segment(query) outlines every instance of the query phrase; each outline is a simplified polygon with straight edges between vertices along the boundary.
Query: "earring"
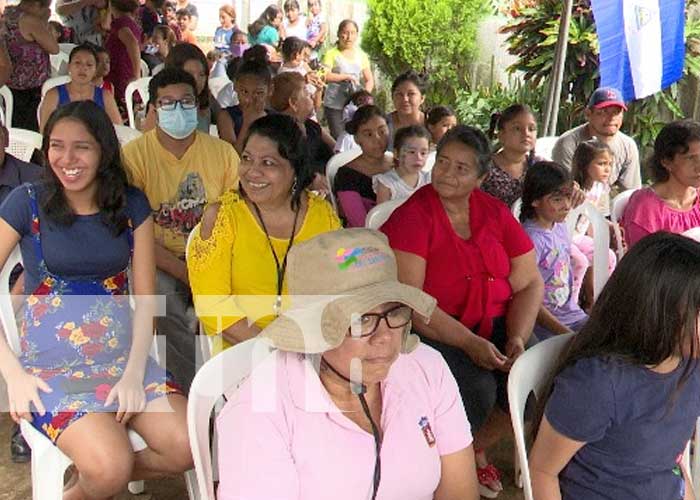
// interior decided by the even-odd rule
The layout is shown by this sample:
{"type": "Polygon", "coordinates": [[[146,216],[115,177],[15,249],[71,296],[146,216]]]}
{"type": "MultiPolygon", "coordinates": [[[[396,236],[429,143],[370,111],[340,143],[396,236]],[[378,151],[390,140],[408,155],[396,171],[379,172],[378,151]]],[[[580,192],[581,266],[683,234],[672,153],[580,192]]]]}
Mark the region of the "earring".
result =
{"type": "Polygon", "coordinates": [[[297,189],[298,184],[297,181],[297,177],[295,177],[293,183],[291,187],[291,193],[295,193],[297,189]]]}

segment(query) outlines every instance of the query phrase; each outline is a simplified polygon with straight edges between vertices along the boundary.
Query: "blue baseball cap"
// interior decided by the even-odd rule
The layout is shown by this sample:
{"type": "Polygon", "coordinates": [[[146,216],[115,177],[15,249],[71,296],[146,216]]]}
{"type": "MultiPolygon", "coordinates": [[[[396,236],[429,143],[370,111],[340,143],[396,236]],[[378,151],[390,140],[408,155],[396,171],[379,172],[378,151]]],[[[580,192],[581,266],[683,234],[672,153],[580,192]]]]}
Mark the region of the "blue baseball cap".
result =
{"type": "Polygon", "coordinates": [[[600,109],[613,106],[617,106],[626,111],[627,107],[621,93],[618,89],[611,87],[600,87],[591,95],[587,107],[590,109],[600,109]]]}

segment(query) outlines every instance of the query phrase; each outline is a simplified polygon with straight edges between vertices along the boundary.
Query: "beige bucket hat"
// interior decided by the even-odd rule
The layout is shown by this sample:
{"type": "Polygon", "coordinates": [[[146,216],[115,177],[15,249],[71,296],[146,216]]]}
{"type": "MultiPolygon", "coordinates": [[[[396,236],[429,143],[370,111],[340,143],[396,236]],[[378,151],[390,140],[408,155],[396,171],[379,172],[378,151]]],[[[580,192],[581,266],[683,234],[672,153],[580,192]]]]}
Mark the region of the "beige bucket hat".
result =
{"type": "MultiPolygon", "coordinates": [[[[435,299],[417,288],[400,283],[397,278],[397,267],[394,254],[385,235],[375,230],[354,228],[324,233],[302,243],[295,244],[289,252],[286,279],[292,305],[261,332],[260,337],[269,340],[275,348],[286,351],[305,353],[321,353],[338,347],[346,336],[353,318],[387,302],[398,302],[406,305],[428,320],[437,304],[435,299]]],[[[402,352],[411,352],[420,341],[407,327],[402,346],[402,352]]]]}

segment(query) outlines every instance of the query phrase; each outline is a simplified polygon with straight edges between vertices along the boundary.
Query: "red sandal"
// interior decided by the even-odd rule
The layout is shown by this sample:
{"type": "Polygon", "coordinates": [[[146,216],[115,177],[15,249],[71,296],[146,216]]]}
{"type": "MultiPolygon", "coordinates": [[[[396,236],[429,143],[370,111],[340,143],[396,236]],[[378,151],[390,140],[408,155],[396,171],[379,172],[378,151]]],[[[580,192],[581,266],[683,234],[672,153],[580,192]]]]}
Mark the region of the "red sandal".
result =
{"type": "Polygon", "coordinates": [[[476,471],[479,484],[479,492],[482,497],[489,498],[496,498],[502,490],[502,485],[500,490],[492,488],[493,483],[498,483],[500,486],[501,473],[493,464],[489,464],[484,467],[477,467],[476,471]]]}

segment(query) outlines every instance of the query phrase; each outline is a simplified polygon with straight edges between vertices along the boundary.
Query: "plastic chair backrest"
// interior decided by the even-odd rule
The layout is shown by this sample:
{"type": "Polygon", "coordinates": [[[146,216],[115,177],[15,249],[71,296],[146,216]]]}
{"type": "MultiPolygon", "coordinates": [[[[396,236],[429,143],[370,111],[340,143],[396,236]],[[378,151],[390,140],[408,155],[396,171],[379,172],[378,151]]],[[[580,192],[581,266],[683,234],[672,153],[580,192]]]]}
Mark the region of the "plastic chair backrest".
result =
{"type": "Polygon", "coordinates": [[[48,57],[50,57],[51,72],[51,76],[54,77],[68,74],[68,68],[69,56],[65,53],[60,51],[56,54],[52,54],[48,57]]]}
{"type": "Polygon", "coordinates": [[[149,98],[149,92],[148,87],[151,77],[144,77],[129,83],[125,91],[125,98],[129,123],[129,127],[136,128],[133,98],[133,94],[137,92],[141,98],[142,102],[146,104],[149,98]]]}
{"type": "Polygon", "coordinates": [[[47,79],[42,86],[41,95],[42,99],[50,89],[69,82],[71,81],[71,77],[68,75],[59,76],[47,79]]]}
{"type": "Polygon", "coordinates": [[[20,350],[19,336],[10,290],[10,276],[15,266],[22,263],[21,252],[18,244],[13,250],[0,271],[0,319],[9,346],[15,354],[19,354],[20,350]]]}
{"type": "Polygon", "coordinates": [[[527,449],[525,444],[524,421],[525,404],[532,391],[537,399],[541,398],[546,383],[557,363],[563,350],[574,334],[564,334],[552,337],[535,345],[524,352],[512,366],[508,380],[508,395],[510,412],[514,433],[517,456],[520,464],[522,483],[524,488],[525,500],[533,500],[532,489],[528,465],[527,449]]]}
{"type": "Polygon", "coordinates": [[[626,207],[632,194],[637,190],[635,189],[630,189],[624,191],[620,193],[612,199],[611,206],[611,214],[610,214],[612,222],[619,223],[626,207]]]}
{"type": "Polygon", "coordinates": [[[12,121],[14,105],[14,101],[12,93],[10,89],[4,84],[0,89],[0,98],[1,96],[3,101],[4,115],[4,120],[3,122],[8,129],[12,126],[12,121]]]}
{"type": "Polygon", "coordinates": [[[233,106],[239,103],[234,88],[233,82],[226,76],[221,76],[219,77],[210,78],[208,82],[209,90],[222,108],[233,106]]]}
{"type": "Polygon", "coordinates": [[[700,227],[693,227],[681,233],[684,236],[694,240],[700,242],[700,227]]]}
{"type": "Polygon", "coordinates": [[[350,150],[338,153],[331,157],[327,163],[325,171],[327,180],[330,190],[330,199],[333,206],[337,209],[337,204],[335,199],[334,186],[334,179],[337,172],[341,167],[360,156],[363,151],[359,148],[355,148],[350,150]]]}
{"type": "Polygon", "coordinates": [[[546,136],[544,137],[537,138],[535,148],[535,154],[543,159],[551,161],[552,159],[552,153],[554,146],[558,140],[558,136],[546,136]]]}
{"type": "Polygon", "coordinates": [[[393,199],[379,204],[374,207],[367,213],[364,227],[378,230],[389,218],[395,209],[405,202],[408,198],[403,198],[399,199],[393,199]]]}
{"type": "Polygon", "coordinates": [[[140,77],[143,78],[147,77],[151,75],[151,72],[149,67],[147,63],[142,59],[140,61],[140,77]]]}
{"type": "Polygon", "coordinates": [[[610,237],[608,221],[590,202],[586,201],[571,211],[567,217],[566,222],[569,230],[569,234],[573,235],[576,223],[580,215],[584,215],[589,219],[593,232],[594,249],[593,258],[593,276],[594,298],[598,297],[608,279],[610,237]]]}
{"type": "Polygon", "coordinates": [[[198,370],[191,385],[188,399],[187,418],[189,437],[201,500],[215,500],[212,476],[212,459],[210,451],[210,418],[216,402],[225,394],[229,395],[252,372],[253,368],[271,354],[269,343],[258,339],[250,339],[227,349],[209,360],[198,370]]]}
{"type": "Polygon", "coordinates": [[[165,66],[165,64],[163,63],[161,63],[157,65],[151,70],[151,76],[154,76],[162,70],[165,66]]]}
{"type": "Polygon", "coordinates": [[[64,53],[69,56],[71,52],[77,45],[73,43],[59,43],[59,48],[60,52],[64,53]]]}
{"type": "Polygon", "coordinates": [[[23,161],[30,162],[35,149],[41,149],[43,137],[39,133],[28,130],[16,128],[9,128],[9,143],[6,151],[23,161]]]}
{"type": "Polygon", "coordinates": [[[430,152],[427,158],[424,166],[421,170],[425,172],[431,172],[435,164],[436,160],[436,151],[431,151],[433,152],[430,152]]]}
{"type": "Polygon", "coordinates": [[[142,132],[133,128],[123,125],[114,124],[116,134],[118,138],[120,145],[123,146],[131,141],[141,137],[142,132]]]}

